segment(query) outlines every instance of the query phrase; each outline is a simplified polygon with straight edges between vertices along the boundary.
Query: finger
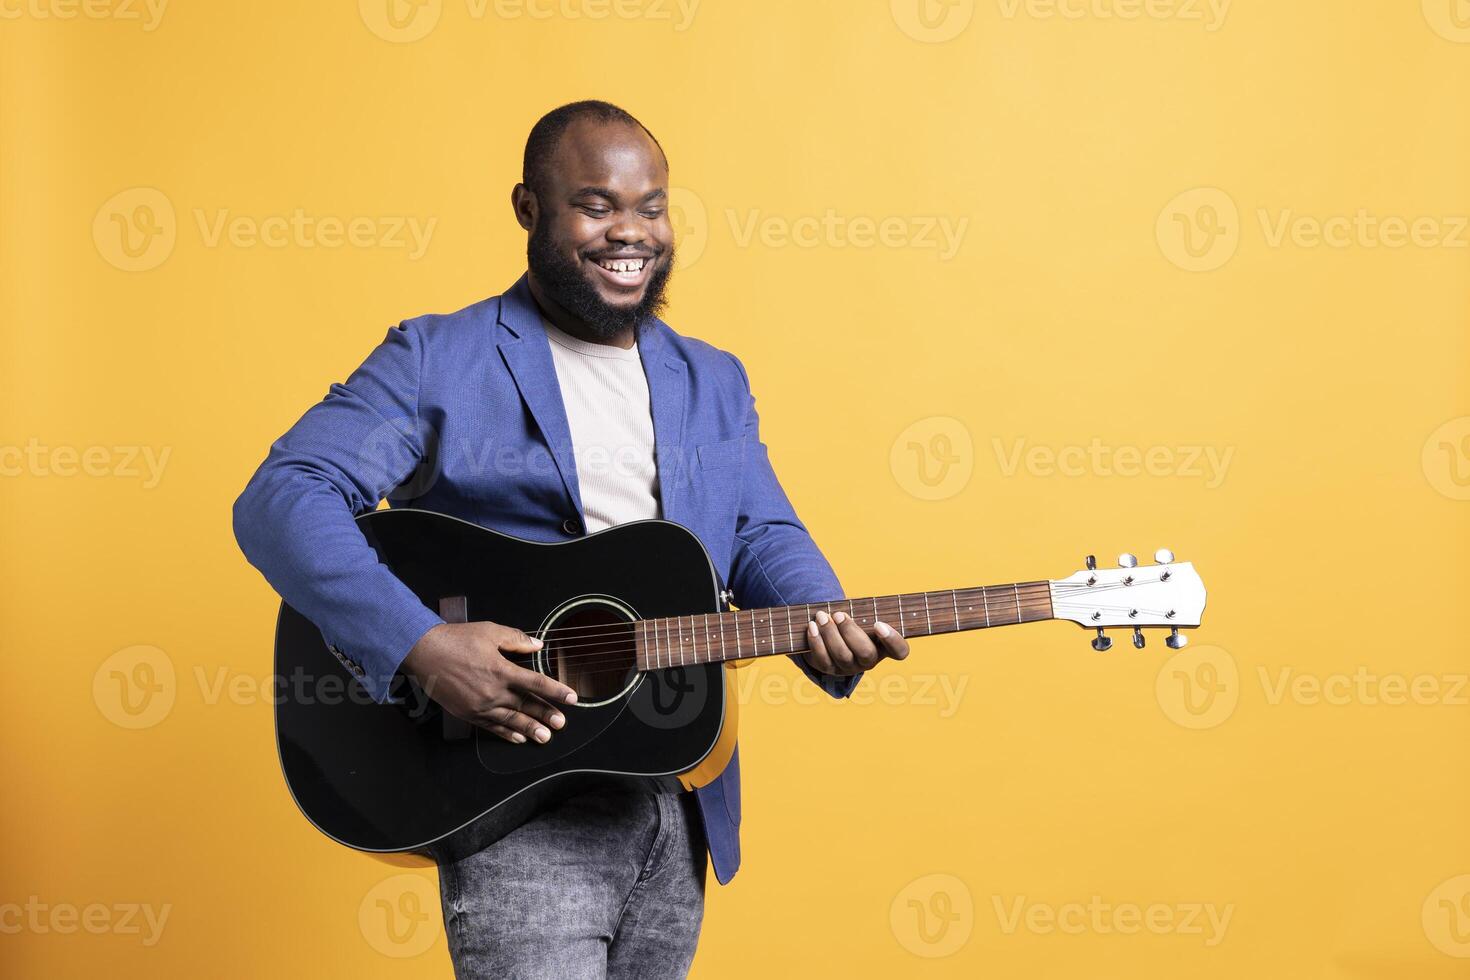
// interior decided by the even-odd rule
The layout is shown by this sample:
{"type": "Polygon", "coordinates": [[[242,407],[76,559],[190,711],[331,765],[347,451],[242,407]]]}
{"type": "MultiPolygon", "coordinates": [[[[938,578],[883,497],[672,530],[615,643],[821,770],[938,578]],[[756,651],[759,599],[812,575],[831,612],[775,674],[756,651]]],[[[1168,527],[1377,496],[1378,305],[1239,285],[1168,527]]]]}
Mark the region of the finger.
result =
{"type": "Polygon", "coordinates": [[[874,667],[883,655],[863,628],[850,616],[843,612],[839,612],[833,615],[834,622],[838,624],[838,629],[848,648],[852,652],[857,669],[866,670],[874,667]]]}
{"type": "Polygon", "coordinates": [[[907,639],[886,623],[881,621],[875,621],[875,631],[887,656],[893,659],[901,661],[909,655],[909,645],[907,639]]]}
{"type": "Polygon", "coordinates": [[[809,650],[805,656],[808,664],[816,671],[823,674],[834,674],[834,669],[816,623],[813,619],[808,623],[807,632],[807,641],[809,650]]]}
{"type": "Polygon", "coordinates": [[[576,692],[570,687],[538,671],[512,664],[507,664],[506,684],[519,693],[528,693],[554,704],[575,704],[577,700],[576,692]]]}
{"type": "Polygon", "coordinates": [[[526,736],[517,731],[503,725],[497,724],[491,724],[483,726],[489,731],[507,741],[516,744],[523,744],[527,741],[526,736]]]}
{"type": "Polygon", "coordinates": [[[842,676],[850,675],[856,671],[852,653],[848,648],[831,616],[824,611],[819,610],[816,614],[819,630],[826,649],[834,668],[833,673],[842,676]]]}
{"type": "Polygon", "coordinates": [[[506,627],[496,639],[497,648],[503,653],[533,653],[541,649],[543,642],[538,638],[532,637],[518,629],[506,627]]]}
{"type": "Polygon", "coordinates": [[[522,694],[516,707],[521,713],[529,715],[553,729],[562,729],[565,724],[565,718],[561,711],[554,706],[531,694],[522,694]]]}
{"type": "Polygon", "coordinates": [[[490,709],[483,717],[483,724],[487,727],[491,725],[499,725],[521,734],[528,739],[541,743],[549,741],[552,732],[542,722],[509,706],[502,705],[490,709]]]}

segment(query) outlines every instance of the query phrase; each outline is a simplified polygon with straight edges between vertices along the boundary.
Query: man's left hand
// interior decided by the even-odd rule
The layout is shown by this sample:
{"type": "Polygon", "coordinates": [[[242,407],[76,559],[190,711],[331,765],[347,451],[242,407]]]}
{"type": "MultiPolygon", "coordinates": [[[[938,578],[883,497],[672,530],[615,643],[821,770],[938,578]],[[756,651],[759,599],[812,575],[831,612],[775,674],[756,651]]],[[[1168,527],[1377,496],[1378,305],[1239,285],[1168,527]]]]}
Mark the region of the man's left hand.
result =
{"type": "Polygon", "coordinates": [[[830,615],[819,609],[808,626],[807,637],[811,649],[802,655],[807,664],[818,673],[835,676],[851,676],[872,668],[885,657],[903,661],[909,653],[908,643],[902,635],[882,621],[874,621],[877,642],[847,614],[840,611],[830,615]]]}

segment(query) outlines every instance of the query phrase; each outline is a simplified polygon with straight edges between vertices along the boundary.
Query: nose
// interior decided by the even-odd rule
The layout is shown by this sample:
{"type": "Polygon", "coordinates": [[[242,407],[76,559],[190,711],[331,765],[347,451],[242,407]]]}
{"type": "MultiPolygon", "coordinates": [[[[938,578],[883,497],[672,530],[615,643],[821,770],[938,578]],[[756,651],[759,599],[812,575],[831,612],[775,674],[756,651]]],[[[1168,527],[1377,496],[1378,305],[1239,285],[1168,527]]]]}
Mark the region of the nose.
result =
{"type": "Polygon", "coordinates": [[[623,211],[618,213],[618,219],[609,226],[606,236],[609,241],[621,245],[635,245],[649,241],[650,235],[647,221],[635,212],[623,211]]]}

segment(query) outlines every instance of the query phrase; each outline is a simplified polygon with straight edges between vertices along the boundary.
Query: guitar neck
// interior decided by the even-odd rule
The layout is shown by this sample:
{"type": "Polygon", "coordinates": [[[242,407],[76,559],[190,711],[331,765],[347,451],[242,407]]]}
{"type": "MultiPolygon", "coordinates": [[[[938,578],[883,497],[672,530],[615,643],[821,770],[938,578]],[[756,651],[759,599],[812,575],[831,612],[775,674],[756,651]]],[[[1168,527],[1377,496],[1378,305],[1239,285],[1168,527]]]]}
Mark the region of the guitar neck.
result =
{"type": "Polygon", "coordinates": [[[818,611],[847,614],[867,633],[874,634],[874,622],[880,620],[907,637],[966,631],[1053,619],[1050,582],[1040,581],[951,590],[913,593],[641,620],[634,622],[638,669],[643,670],[806,652],[809,648],[806,626],[818,611]]]}

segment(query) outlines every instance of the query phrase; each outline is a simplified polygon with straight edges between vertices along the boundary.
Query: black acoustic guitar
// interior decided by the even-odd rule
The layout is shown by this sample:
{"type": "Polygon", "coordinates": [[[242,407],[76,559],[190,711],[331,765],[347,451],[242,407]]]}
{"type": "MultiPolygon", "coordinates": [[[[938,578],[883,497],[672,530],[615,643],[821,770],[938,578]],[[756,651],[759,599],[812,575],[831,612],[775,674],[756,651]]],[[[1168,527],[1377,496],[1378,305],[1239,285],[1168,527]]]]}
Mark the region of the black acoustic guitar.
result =
{"type": "Polygon", "coordinates": [[[1153,566],[1140,567],[1126,554],[1117,569],[1088,568],[1065,579],[730,611],[708,554],[693,533],[676,523],[651,519],[622,525],[576,540],[552,544],[526,541],[426,510],[378,510],[357,519],[361,530],[382,561],[418,596],[448,621],[488,620],[521,629],[545,642],[525,663],[576,689],[580,702],[564,708],[566,723],[547,744],[512,744],[445,713],[411,677],[396,675],[387,704],[374,702],[346,672],[313,623],[283,604],[276,636],[276,675],[287,680],[275,711],[278,745],[286,782],[307,819],[332,839],[367,852],[450,858],[473,852],[507,833],[550,800],[603,780],[677,781],[689,789],[715,780],[734,752],[737,706],[724,670],[731,661],[805,651],[806,625],[817,610],[844,611],[868,631],[879,618],[909,637],[1059,619],[1098,629],[1094,649],[1108,649],[1104,628],[1129,627],[1142,647],[1144,626],[1170,628],[1169,647],[1185,645],[1179,629],[1199,626],[1206,592],[1193,567],[1160,550],[1153,566]]]}

